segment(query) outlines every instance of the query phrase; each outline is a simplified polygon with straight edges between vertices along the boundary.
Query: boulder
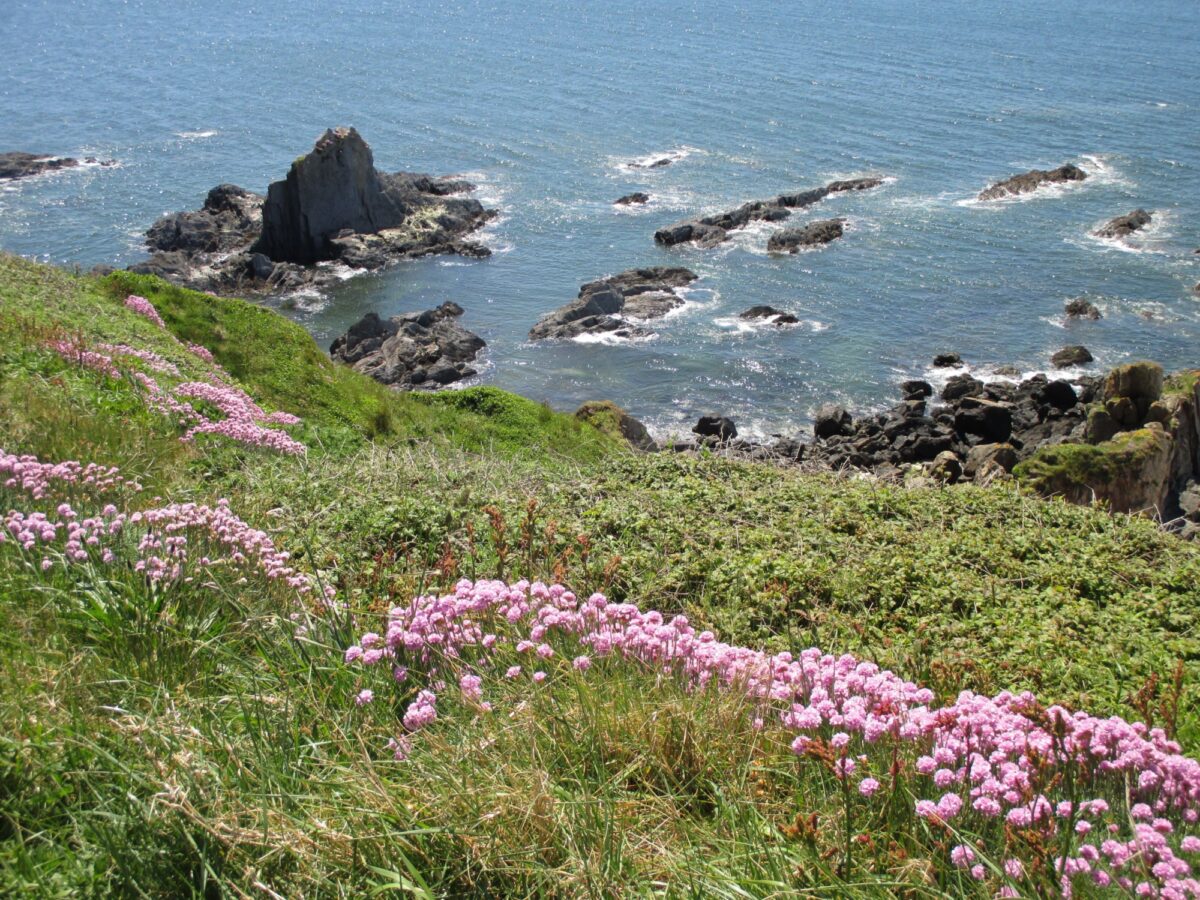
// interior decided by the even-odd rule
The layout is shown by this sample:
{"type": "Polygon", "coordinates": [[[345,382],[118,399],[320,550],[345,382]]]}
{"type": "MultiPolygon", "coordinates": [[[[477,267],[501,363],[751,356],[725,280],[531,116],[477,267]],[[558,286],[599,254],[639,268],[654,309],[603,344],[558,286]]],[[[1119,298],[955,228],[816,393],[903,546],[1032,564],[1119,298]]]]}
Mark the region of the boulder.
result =
{"type": "Polygon", "coordinates": [[[957,455],[950,451],[943,451],[934,458],[929,467],[929,474],[937,480],[947,484],[954,484],[963,476],[963,469],[961,461],[957,455]]]}
{"type": "Polygon", "coordinates": [[[802,248],[819,246],[840,238],[844,232],[844,219],[833,219],[814,222],[802,227],[784,229],[775,233],[768,239],[767,251],[796,253],[802,248]]]}
{"type": "Polygon", "coordinates": [[[1000,199],[1033,191],[1046,184],[1062,183],[1082,181],[1088,177],[1086,172],[1073,164],[1066,164],[1052,170],[1034,170],[1014,176],[996,183],[985,189],[979,195],[979,199],[984,201],[1000,199]]]}
{"type": "Polygon", "coordinates": [[[701,416],[691,431],[703,438],[714,438],[718,441],[723,442],[729,441],[737,437],[737,429],[732,419],[721,416],[712,415],[708,416],[701,416]]]}
{"type": "Polygon", "coordinates": [[[799,319],[795,316],[768,305],[758,305],[750,308],[739,314],[739,318],[749,320],[770,319],[772,324],[779,326],[798,323],[799,319]]]}
{"type": "Polygon", "coordinates": [[[789,217],[793,209],[810,206],[833,194],[871,189],[882,184],[883,180],[877,177],[866,177],[832,182],[823,187],[791,194],[782,194],[770,200],[751,201],[731,211],[684,221],[658,230],[655,234],[655,242],[667,246],[688,242],[698,243],[702,248],[716,246],[727,239],[729,231],[741,228],[754,221],[779,221],[789,217]]]}
{"type": "Polygon", "coordinates": [[[1018,462],[1018,457],[1015,449],[1010,443],[986,443],[977,445],[969,449],[964,468],[964,474],[969,478],[974,479],[979,472],[996,466],[1006,473],[1011,472],[1018,462]]]}
{"type": "Polygon", "coordinates": [[[628,270],[619,274],[582,285],[576,299],[541,318],[528,333],[531,340],[573,338],[580,335],[610,333],[623,337],[632,337],[647,334],[645,330],[627,319],[646,320],[660,318],[684,303],[680,290],[699,278],[693,271],[679,267],[654,267],[628,270]]]}
{"type": "Polygon", "coordinates": [[[933,360],[933,366],[936,368],[949,368],[963,366],[963,361],[959,353],[952,352],[947,353],[941,353],[936,355],[933,360]]]}
{"type": "Polygon", "coordinates": [[[990,443],[1002,443],[1007,441],[1012,433],[1012,409],[1008,405],[978,397],[966,396],[962,399],[954,418],[955,429],[962,435],[975,435],[990,443]]]}
{"type": "Polygon", "coordinates": [[[1055,352],[1051,357],[1051,363],[1056,368],[1066,368],[1085,364],[1093,361],[1094,357],[1086,348],[1080,345],[1069,345],[1055,352]]]}
{"type": "Polygon", "coordinates": [[[1074,389],[1069,382],[1062,380],[1057,380],[1048,382],[1035,393],[1035,399],[1041,403],[1046,403],[1059,410],[1066,410],[1076,405],[1078,397],[1074,389]]]}
{"type": "Polygon", "coordinates": [[[819,441],[836,435],[851,434],[852,417],[844,407],[832,404],[824,404],[817,410],[814,420],[814,435],[819,441]]]}
{"type": "Polygon", "coordinates": [[[385,321],[371,311],[332,343],[331,355],[335,360],[347,364],[385,384],[405,390],[432,390],[477,374],[476,370],[469,365],[486,345],[480,337],[461,327],[456,320],[463,314],[463,309],[455,303],[447,302],[435,309],[400,315],[385,321]]]}
{"type": "Polygon", "coordinates": [[[1115,217],[1102,226],[1093,231],[1094,235],[1103,238],[1123,238],[1143,228],[1151,223],[1152,217],[1150,213],[1143,209],[1139,208],[1124,215],[1115,217]]]}
{"type": "Polygon", "coordinates": [[[623,409],[610,401],[589,401],[580,406],[575,413],[576,418],[587,422],[602,431],[625,440],[635,449],[651,452],[657,450],[657,445],[643,424],[623,409]]]}
{"type": "Polygon", "coordinates": [[[923,400],[932,396],[933,392],[932,385],[925,381],[921,380],[908,380],[900,384],[902,395],[905,400],[923,400]]]}
{"type": "Polygon", "coordinates": [[[650,199],[650,195],[643,192],[634,192],[623,196],[614,201],[614,205],[642,205],[648,203],[650,199]]]}
{"type": "Polygon", "coordinates": [[[984,387],[983,382],[965,373],[953,376],[948,380],[941,394],[942,399],[948,402],[952,402],[967,396],[977,396],[983,393],[984,387]]]}
{"type": "Polygon", "coordinates": [[[1064,307],[1064,311],[1067,317],[1075,319],[1082,318],[1093,320],[1098,320],[1103,317],[1100,311],[1093,303],[1084,298],[1077,298],[1067,302],[1064,307]]]}

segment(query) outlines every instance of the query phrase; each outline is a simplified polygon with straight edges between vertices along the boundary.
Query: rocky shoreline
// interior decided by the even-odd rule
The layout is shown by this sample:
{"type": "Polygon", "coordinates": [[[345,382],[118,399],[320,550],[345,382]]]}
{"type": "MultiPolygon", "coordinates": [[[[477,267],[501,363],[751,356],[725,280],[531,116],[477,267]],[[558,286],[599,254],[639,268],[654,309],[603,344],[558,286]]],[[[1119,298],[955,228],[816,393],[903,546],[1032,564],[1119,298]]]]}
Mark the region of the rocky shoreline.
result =
{"type": "Polygon", "coordinates": [[[379,270],[404,259],[448,252],[475,258],[489,256],[488,247],[465,239],[497,214],[466,194],[475,188],[464,180],[401,172],[390,174],[375,170],[372,151],[354,128],[327,129],[309,153],[294,161],[285,179],[271,184],[265,197],[234,185],[219,185],[210,191],[201,210],[171,214],[154,223],[146,234],[151,258],[130,267],[131,271],[156,275],[193,289],[244,296],[280,294],[327,285],[339,279],[334,264],[367,271],[379,270]]]}
{"type": "MultiPolygon", "coordinates": [[[[734,419],[721,415],[703,415],[692,429],[695,439],[653,445],[653,450],[690,453],[705,450],[726,456],[821,471],[865,473],[882,480],[909,483],[989,483],[1014,477],[1046,496],[1060,496],[1074,503],[1104,502],[1115,512],[1150,514],[1187,538],[1200,538],[1200,370],[1180,372],[1167,379],[1157,362],[1136,362],[1116,367],[1104,376],[1085,376],[1071,381],[1039,375],[1025,380],[984,382],[964,371],[950,377],[938,397],[927,380],[903,381],[900,402],[885,412],[854,417],[846,408],[828,403],[815,416],[812,439],[778,436],[771,443],[740,439],[734,419]]],[[[950,366],[962,364],[953,353],[941,360],[950,366]]]]}

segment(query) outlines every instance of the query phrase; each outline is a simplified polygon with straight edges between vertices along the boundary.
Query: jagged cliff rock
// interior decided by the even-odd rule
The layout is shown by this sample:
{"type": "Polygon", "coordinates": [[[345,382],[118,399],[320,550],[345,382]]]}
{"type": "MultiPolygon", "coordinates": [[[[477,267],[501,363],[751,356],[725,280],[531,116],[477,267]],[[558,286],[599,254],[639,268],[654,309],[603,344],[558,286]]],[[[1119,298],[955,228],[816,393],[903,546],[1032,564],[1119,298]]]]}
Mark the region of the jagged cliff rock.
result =
{"type": "Polygon", "coordinates": [[[353,268],[376,270],[401,259],[437,253],[456,253],[473,257],[489,255],[487,247],[463,239],[495,215],[476,200],[462,195],[474,188],[466,181],[408,173],[385,174],[375,169],[371,149],[353,128],[328,129],[310,153],[294,161],[286,178],[270,185],[266,198],[234,185],[221,185],[211,190],[201,210],[165,215],[146,232],[152,258],[130,267],[133,271],[154,274],[195,289],[234,294],[283,293],[332,282],[337,274],[313,264],[337,260],[353,268]]]}

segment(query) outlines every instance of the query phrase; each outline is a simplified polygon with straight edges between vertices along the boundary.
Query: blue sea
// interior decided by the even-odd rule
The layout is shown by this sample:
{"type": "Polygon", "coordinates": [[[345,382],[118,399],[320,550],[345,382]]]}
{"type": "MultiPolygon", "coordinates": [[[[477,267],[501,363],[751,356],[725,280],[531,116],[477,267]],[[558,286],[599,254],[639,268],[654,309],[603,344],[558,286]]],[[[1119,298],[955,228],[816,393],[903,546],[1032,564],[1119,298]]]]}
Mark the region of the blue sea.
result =
{"type": "Polygon", "coordinates": [[[699,414],[728,413],[748,435],[801,434],[817,406],[832,399],[860,411],[891,405],[900,380],[928,375],[934,353],[955,350],[981,375],[1003,363],[1038,372],[1065,343],[1089,347],[1095,372],[1129,358],[1152,357],[1171,367],[1200,364],[1200,255],[1200,13],[1194,0],[1070,4],[1028,0],[940,3],[895,0],[650,2],[646,0],[400,3],[188,0],[7,1],[0,5],[0,148],[115,159],[116,168],[86,168],[0,186],[0,249],[59,263],[128,265],[144,257],[142,233],[165,212],[197,208],[210,187],[227,181],[261,192],[329,126],[354,125],[372,146],[380,169],[466,174],[501,215],[482,235],[495,254],[483,261],[443,257],[405,263],[382,274],[348,278],[327,294],[300,296],[285,313],[308,327],[323,346],[369,309],[387,315],[455,300],[467,310],[462,323],[489,343],[480,378],[566,410],[596,397],[616,400],[662,435],[686,432],[699,414]],[[681,311],[656,324],[657,337],[634,343],[528,343],[527,330],[541,315],[573,299],[582,283],[631,266],[686,265],[702,275],[681,311]],[[790,225],[835,215],[848,218],[847,236],[822,250],[777,258],[764,253],[771,226],[752,228],[717,250],[657,247],[652,232],[671,221],[867,173],[887,176],[883,189],[835,198],[793,215],[790,225]],[[1085,182],[999,203],[974,203],[975,194],[999,177],[1073,161],[1091,174],[1085,182]],[[1088,236],[1099,223],[1140,206],[1154,213],[1153,227],[1125,245],[1088,236]],[[792,328],[746,327],[736,313],[765,302],[802,319],[792,328]],[[1082,295],[1104,311],[1100,321],[1063,322],[1063,303],[1082,295]],[[611,201],[635,189],[653,195],[645,208],[619,209],[611,201]],[[642,170],[630,164],[666,155],[668,167],[642,170]]]}

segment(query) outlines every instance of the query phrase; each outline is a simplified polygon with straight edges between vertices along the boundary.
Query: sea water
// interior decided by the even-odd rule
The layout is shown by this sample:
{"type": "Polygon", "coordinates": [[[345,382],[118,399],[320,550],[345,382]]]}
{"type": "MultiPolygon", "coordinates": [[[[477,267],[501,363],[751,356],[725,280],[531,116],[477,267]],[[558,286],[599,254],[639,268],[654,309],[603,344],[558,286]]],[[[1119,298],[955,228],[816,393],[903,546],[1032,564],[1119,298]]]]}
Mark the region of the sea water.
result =
{"type": "Polygon", "coordinates": [[[454,300],[466,309],[462,324],[489,342],[478,378],[568,410],[587,399],[612,398],[663,435],[686,432],[699,414],[728,413],[748,435],[801,434],[818,405],[834,400],[860,412],[891,404],[901,379],[930,376],[934,353],[955,350],[981,375],[1004,363],[1039,372],[1062,345],[1082,343],[1097,357],[1087,372],[1146,356],[1172,367],[1200,364],[1200,255],[1200,18],[1193,0],[1064,4],[1026,0],[942,3],[853,0],[796,3],[773,0],[386,3],[261,0],[248,5],[211,0],[0,3],[0,148],[114,159],[115,168],[88,167],[0,185],[0,249],[58,263],[129,265],[144,257],[143,232],[162,213],[199,207],[209,187],[228,181],[261,192],[330,125],[355,125],[372,147],[380,169],[466,175],[502,214],[481,236],[495,253],[485,261],[442,256],[409,262],[274,305],[306,326],[323,346],[369,309],[386,316],[454,300]],[[701,274],[680,311],[655,323],[651,340],[528,342],[527,331],[540,316],[573,299],[582,283],[635,266],[684,265],[701,274]],[[773,225],[756,224],[717,249],[656,247],[654,229],[681,219],[861,174],[885,176],[885,186],[797,211],[786,225],[835,216],[847,219],[846,236],[823,249],[782,257],[764,252],[773,225]],[[1017,172],[1072,162],[1089,172],[1087,181],[995,204],[972,199],[989,183],[1017,172]],[[1140,206],[1154,213],[1152,228],[1126,242],[1097,240],[1089,233],[1106,219],[1140,206]],[[737,313],[760,303],[795,314],[801,324],[782,328],[739,320],[737,313]],[[1083,295],[1104,312],[1100,321],[1064,321],[1063,304],[1083,295]],[[653,196],[646,207],[614,207],[611,201],[636,189],[653,196]],[[634,165],[666,156],[672,164],[651,170],[634,165]]]}

